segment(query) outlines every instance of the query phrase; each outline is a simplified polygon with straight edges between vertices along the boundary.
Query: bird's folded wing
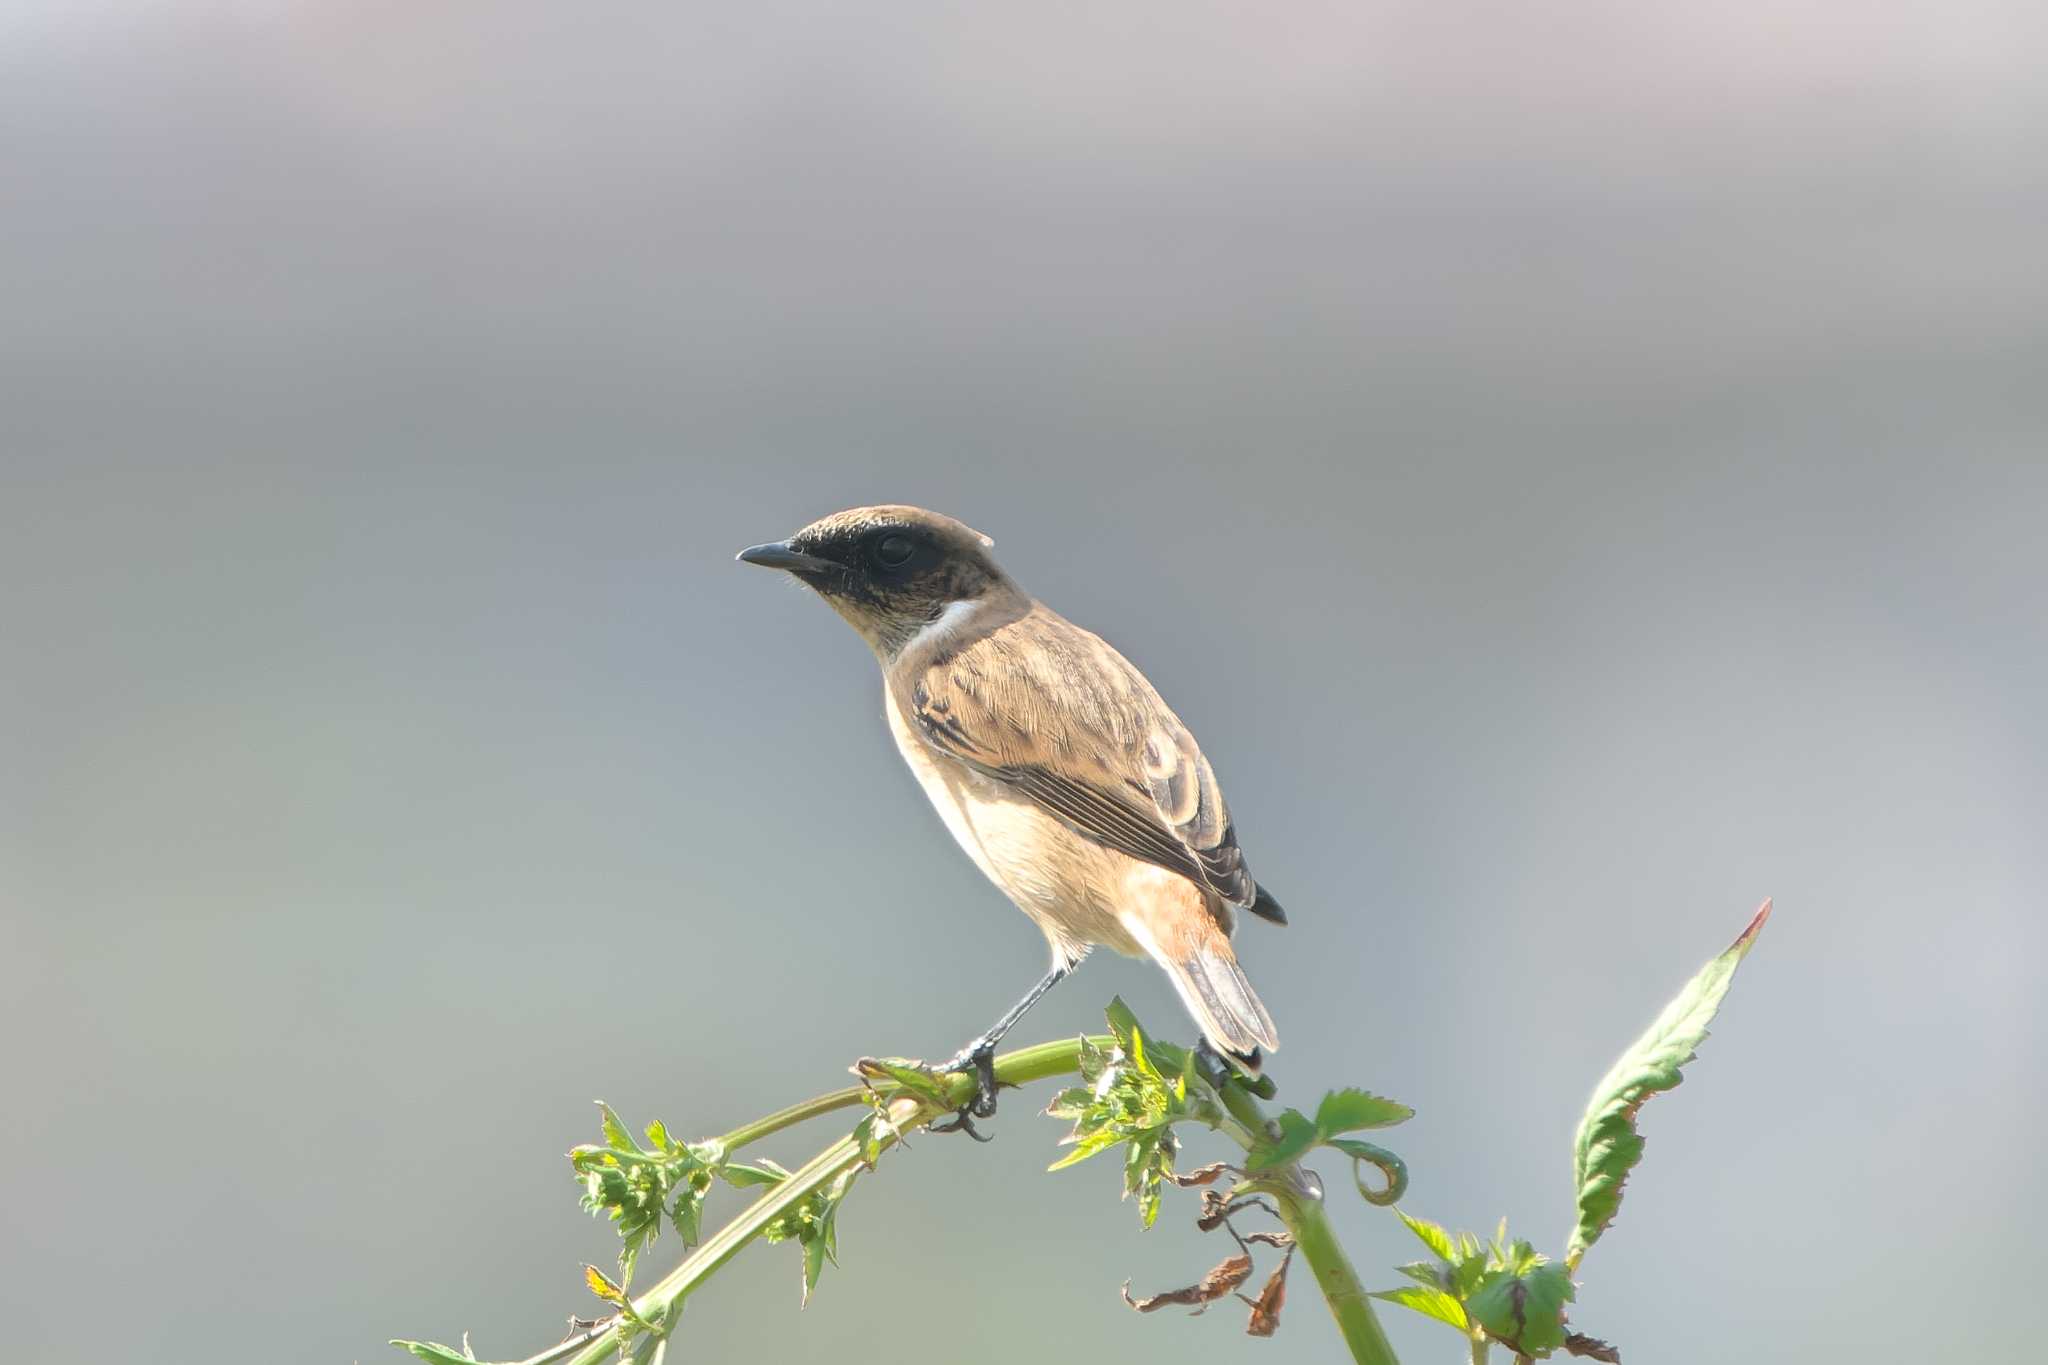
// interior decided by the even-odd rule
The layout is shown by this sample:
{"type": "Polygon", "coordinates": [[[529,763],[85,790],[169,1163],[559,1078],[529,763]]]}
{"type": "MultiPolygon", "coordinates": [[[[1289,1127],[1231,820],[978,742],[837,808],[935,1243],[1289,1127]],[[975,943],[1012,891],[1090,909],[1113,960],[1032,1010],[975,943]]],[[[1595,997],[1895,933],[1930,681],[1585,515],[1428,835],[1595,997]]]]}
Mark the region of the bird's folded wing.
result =
{"type": "Polygon", "coordinates": [[[925,671],[902,700],[926,741],[1029,799],[1090,840],[1187,877],[1234,906],[1250,907],[1259,895],[1245,865],[1215,775],[1192,737],[1143,676],[1107,643],[1042,609],[983,638],[925,671]]]}

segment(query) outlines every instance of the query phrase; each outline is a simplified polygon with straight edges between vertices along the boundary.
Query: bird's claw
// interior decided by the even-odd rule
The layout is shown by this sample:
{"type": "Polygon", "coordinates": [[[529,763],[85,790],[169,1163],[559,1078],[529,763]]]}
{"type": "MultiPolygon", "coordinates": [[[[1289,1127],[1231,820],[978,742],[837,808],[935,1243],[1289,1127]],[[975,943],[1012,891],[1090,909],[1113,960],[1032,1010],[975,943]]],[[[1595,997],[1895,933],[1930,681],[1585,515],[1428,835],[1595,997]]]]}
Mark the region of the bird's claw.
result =
{"type": "Polygon", "coordinates": [[[974,1127],[973,1120],[991,1118],[997,1110],[997,1084],[993,1067],[993,1047],[984,1041],[979,1041],[933,1070],[939,1075],[965,1070],[972,1071],[976,1084],[975,1094],[946,1123],[931,1125],[931,1132],[965,1131],[978,1141],[988,1141],[992,1135],[984,1135],[974,1127]]]}
{"type": "Polygon", "coordinates": [[[977,1142],[987,1142],[993,1140],[993,1134],[984,1134],[976,1128],[969,1108],[964,1107],[946,1121],[928,1125],[928,1132],[939,1133],[964,1132],[977,1142]]]}

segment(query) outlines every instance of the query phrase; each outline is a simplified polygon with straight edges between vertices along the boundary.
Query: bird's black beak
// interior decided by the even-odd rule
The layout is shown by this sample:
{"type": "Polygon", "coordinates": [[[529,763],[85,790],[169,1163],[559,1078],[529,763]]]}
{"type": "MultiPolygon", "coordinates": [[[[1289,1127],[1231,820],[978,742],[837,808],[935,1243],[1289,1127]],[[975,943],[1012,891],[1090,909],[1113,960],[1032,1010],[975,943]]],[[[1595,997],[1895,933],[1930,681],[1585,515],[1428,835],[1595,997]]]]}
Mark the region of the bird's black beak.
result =
{"type": "Polygon", "coordinates": [[[745,548],[736,557],[738,561],[791,572],[826,572],[839,567],[831,561],[797,551],[787,542],[773,542],[745,548]]]}

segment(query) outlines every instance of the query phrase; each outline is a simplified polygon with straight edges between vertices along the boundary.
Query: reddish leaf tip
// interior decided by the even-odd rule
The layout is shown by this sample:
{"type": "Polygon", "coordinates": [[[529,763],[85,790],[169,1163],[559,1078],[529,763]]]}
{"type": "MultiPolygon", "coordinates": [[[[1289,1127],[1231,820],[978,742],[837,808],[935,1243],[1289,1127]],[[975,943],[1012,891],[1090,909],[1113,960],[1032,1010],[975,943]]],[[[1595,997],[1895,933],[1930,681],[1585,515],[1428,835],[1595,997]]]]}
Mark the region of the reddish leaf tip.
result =
{"type": "Polygon", "coordinates": [[[1759,906],[1752,919],[1730,946],[1731,951],[1739,950],[1745,953],[1753,944],[1771,915],[1773,904],[1772,898],[1766,897],[1759,906]]]}

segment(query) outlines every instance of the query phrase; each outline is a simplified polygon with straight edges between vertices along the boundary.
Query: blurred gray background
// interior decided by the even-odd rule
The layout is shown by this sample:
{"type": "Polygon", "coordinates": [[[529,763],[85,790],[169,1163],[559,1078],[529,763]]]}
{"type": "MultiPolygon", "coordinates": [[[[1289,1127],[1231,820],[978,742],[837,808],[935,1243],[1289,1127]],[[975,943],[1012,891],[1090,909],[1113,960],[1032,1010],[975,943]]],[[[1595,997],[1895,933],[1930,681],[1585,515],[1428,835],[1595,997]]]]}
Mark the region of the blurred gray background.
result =
{"type": "MultiPolygon", "coordinates": [[[[387,1361],[399,1333],[517,1357],[554,1340],[614,1239],[579,1211],[561,1152],[594,1134],[593,1098],[703,1134],[836,1084],[858,1052],[945,1053],[989,1021],[1041,968],[1040,941],[950,844],[885,737],[872,662],[831,613],[731,555],[848,503],[920,501],[980,526],[1021,581],[1131,654],[1198,732],[1225,782],[1251,862],[1295,916],[1241,940],[1286,1039],[1273,1071],[1296,1103],[1351,1082],[1411,1101],[1412,1210],[1472,1228],[1512,1221],[1555,1251],[1569,1222],[1567,1139],[1591,1082],[1766,893],[1779,909],[1688,1085],[1646,1111],[1650,1151],[1615,1231],[1586,1261],[1577,1322],[1641,1363],[1974,1357],[2023,1345],[2014,1246],[2042,1202],[2044,585],[2048,461],[2048,19],[2029,0],[1337,5],[248,3],[11,0],[0,13],[0,1050],[1,1318],[15,1359],[387,1361]]],[[[1043,1176],[1057,1133],[1034,1096],[1006,1101],[993,1146],[926,1138],[859,1187],[841,1222],[845,1264],[800,1316],[794,1252],[755,1249],[688,1310],[689,1360],[1033,1362],[1096,1342],[1137,1359],[1329,1361],[1337,1338],[1304,1285],[1274,1342],[1247,1340],[1237,1311],[1138,1318],[1116,1296],[1185,1283],[1219,1256],[1182,1203],[1142,1234],[1108,1163],[1043,1176]]],[[[1071,1035],[1118,991],[1169,1037],[1188,1029],[1155,971],[1102,958],[1040,1008],[1020,1037],[1071,1035]]],[[[1415,1254],[1391,1217],[1338,1197],[1340,1225],[1368,1269],[1415,1254]]],[[[1411,1361],[1459,1354],[1441,1328],[1388,1315],[1411,1361]]],[[[766,1148],[792,1164],[830,1134],[813,1129],[766,1148]]]]}

